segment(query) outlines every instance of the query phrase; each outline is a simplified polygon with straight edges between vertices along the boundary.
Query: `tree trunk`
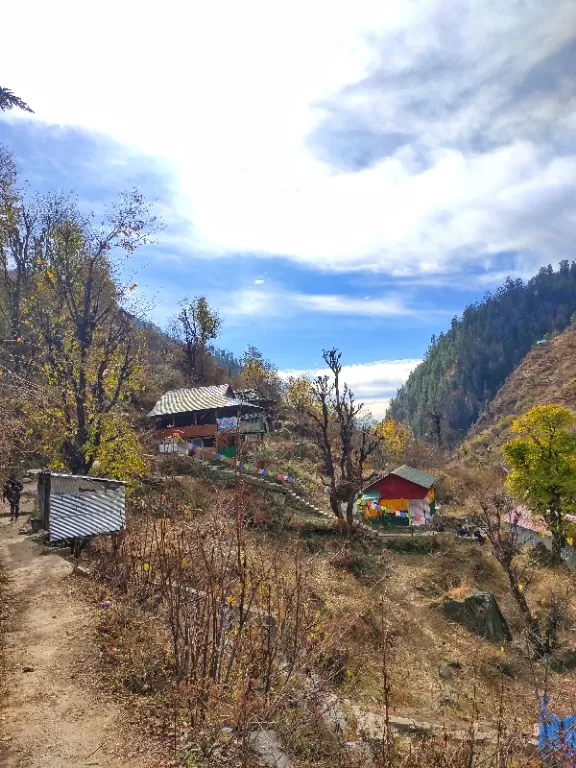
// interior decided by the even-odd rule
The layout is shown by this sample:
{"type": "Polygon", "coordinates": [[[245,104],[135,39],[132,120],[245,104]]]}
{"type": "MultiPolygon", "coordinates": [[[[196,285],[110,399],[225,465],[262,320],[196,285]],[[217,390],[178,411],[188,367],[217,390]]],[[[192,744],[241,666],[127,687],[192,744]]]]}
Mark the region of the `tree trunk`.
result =
{"type": "Polygon", "coordinates": [[[72,439],[67,439],[63,445],[63,456],[70,473],[76,475],[86,474],[84,470],[84,456],[76,441],[72,439]]]}
{"type": "Polygon", "coordinates": [[[334,514],[338,519],[342,519],[343,516],[340,504],[334,493],[331,493],[330,498],[330,502],[331,508],[334,514]]]}
{"type": "Polygon", "coordinates": [[[562,550],[565,545],[565,541],[563,525],[563,517],[559,499],[555,494],[554,503],[550,510],[548,522],[550,530],[552,534],[552,562],[556,567],[562,563],[562,550]]]}
{"type": "Polygon", "coordinates": [[[553,534],[552,545],[552,563],[554,566],[558,566],[562,564],[562,559],[563,537],[560,535],[553,534]]]}
{"type": "Polygon", "coordinates": [[[526,622],[528,637],[530,644],[539,658],[546,654],[546,644],[543,639],[541,629],[539,624],[532,614],[524,593],[520,587],[510,563],[506,569],[513,595],[522,614],[526,622]]]}
{"type": "Polygon", "coordinates": [[[349,530],[352,530],[354,523],[354,495],[347,500],[346,513],[346,518],[349,530]]]}

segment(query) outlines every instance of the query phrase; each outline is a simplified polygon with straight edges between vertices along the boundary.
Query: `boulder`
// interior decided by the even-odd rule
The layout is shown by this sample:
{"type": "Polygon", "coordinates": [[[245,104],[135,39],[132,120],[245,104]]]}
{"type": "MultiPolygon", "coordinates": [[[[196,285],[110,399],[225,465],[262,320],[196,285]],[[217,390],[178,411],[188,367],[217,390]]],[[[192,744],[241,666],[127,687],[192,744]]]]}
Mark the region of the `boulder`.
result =
{"type": "Polygon", "coordinates": [[[250,734],[248,738],[248,742],[252,751],[260,760],[261,764],[269,768],[292,768],[292,764],[283,749],[277,733],[273,730],[269,730],[261,729],[250,734]]]}
{"type": "Polygon", "coordinates": [[[508,625],[502,613],[494,596],[486,592],[474,592],[462,600],[446,599],[442,605],[444,613],[449,619],[462,625],[475,634],[491,642],[501,642],[512,639],[508,625]]]}
{"type": "Polygon", "coordinates": [[[451,668],[449,666],[445,666],[439,670],[439,676],[444,680],[449,681],[451,680],[453,676],[453,672],[451,668]]]}

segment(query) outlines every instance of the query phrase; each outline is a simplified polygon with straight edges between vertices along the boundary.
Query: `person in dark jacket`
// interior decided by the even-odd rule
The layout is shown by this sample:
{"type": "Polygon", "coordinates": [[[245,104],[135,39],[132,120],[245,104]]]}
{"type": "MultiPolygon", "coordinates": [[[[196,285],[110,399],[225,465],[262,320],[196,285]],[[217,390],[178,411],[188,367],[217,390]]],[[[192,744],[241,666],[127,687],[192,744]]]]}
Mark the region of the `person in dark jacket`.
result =
{"type": "Polygon", "coordinates": [[[8,501],[10,505],[10,512],[12,521],[17,520],[20,511],[19,507],[20,503],[20,496],[23,489],[23,485],[16,477],[14,473],[12,473],[4,485],[3,490],[3,502],[8,501]]]}

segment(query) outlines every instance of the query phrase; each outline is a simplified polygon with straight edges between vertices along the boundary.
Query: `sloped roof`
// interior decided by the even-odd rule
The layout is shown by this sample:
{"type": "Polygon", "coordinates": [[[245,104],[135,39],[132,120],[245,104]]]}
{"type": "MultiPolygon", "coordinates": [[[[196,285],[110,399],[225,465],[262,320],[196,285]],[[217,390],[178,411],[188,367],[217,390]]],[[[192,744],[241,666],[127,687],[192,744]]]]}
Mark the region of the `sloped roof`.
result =
{"type": "Polygon", "coordinates": [[[429,489],[435,482],[437,478],[422,471],[411,467],[407,465],[402,465],[390,473],[413,483],[423,488],[429,489]]]}
{"type": "MultiPolygon", "coordinates": [[[[512,526],[517,526],[550,537],[552,535],[548,529],[545,519],[540,515],[535,514],[527,507],[523,505],[519,505],[510,512],[505,515],[504,519],[506,523],[512,526]]],[[[576,516],[568,514],[563,515],[567,521],[576,525],[576,516]]]]}
{"type": "Polygon", "coordinates": [[[173,390],[165,393],[156,404],[147,416],[151,417],[209,409],[221,407],[242,406],[250,405],[255,408],[259,407],[234,398],[232,390],[228,384],[186,389],[173,390]]]}

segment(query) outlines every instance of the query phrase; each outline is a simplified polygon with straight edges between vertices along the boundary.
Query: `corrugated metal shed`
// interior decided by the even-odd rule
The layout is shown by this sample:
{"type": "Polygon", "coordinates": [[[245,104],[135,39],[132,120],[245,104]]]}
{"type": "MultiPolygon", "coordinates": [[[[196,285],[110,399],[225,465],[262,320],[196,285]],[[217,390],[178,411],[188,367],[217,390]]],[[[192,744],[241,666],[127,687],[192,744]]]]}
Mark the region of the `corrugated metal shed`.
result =
{"type": "Polygon", "coordinates": [[[89,477],[49,472],[41,472],[38,477],[38,490],[39,502],[44,528],[48,530],[50,541],[58,541],[89,537],[94,535],[118,532],[124,528],[126,523],[125,500],[126,484],[120,481],[104,478],[89,477]]]}
{"type": "Polygon", "coordinates": [[[254,409],[259,407],[248,403],[247,403],[233,397],[233,392],[228,384],[188,389],[173,390],[165,393],[150,412],[147,417],[160,416],[216,408],[251,405],[254,409]]]}
{"type": "Polygon", "coordinates": [[[406,465],[402,465],[402,466],[394,470],[390,474],[400,477],[424,488],[429,489],[435,482],[437,478],[422,471],[406,465]]]}

